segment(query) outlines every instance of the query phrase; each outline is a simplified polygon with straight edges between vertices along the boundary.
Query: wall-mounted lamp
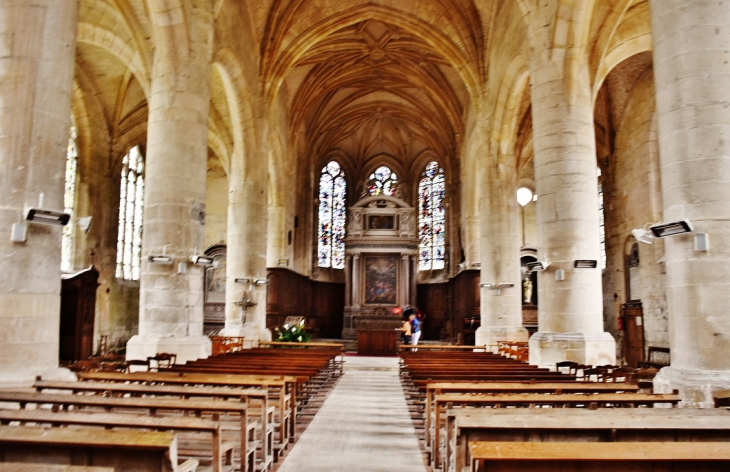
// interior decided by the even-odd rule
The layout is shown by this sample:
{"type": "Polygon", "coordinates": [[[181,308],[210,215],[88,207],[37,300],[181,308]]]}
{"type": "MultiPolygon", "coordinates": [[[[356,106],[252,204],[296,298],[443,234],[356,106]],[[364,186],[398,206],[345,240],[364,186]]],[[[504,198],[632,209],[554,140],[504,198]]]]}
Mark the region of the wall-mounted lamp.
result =
{"type": "Polygon", "coordinates": [[[550,264],[546,261],[537,261],[533,262],[528,262],[526,263],[526,267],[532,272],[537,272],[546,270],[549,265],[550,264]]]}
{"type": "Polygon", "coordinates": [[[496,290],[496,294],[499,295],[501,294],[501,290],[505,288],[510,288],[515,286],[515,284],[513,283],[504,283],[496,282],[492,284],[484,283],[486,284],[480,284],[481,287],[493,290],[496,290]]]}
{"type": "Polygon", "coordinates": [[[471,267],[477,269],[475,268],[479,268],[481,267],[481,263],[479,262],[475,262],[471,264],[471,267]]]}
{"type": "Polygon", "coordinates": [[[29,208],[25,210],[25,219],[30,222],[40,224],[64,226],[70,221],[70,214],[64,213],[60,211],[38,208],[29,208]]]}
{"type": "Polygon", "coordinates": [[[235,278],[234,281],[235,283],[250,284],[252,283],[252,279],[250,278],[235,278]]]}
{"type": "Polygon", "coordinates": [[[214,257],[206,256],[195,255],[191,256],[191,262],[196,265],[203,266],[209,266],[213,265],[214,261],[214,257]]]}
{"type": "Polygon", "coordinates": [[[563,281],[565,278],[565,274],[563,269],[559,269],[555,271],[555,280],[558,281],[563,281]]]}
{"type": "Polygon", "coordinates": [[[277,265],[280,266],[288,266],[289,264],[289,259],[278,259],[277,261],[277,265]]]}
{"type": "Polygon", "coordinates": [[[152,255],[148,255],[148,260],[150,263],[157,264],[162,264],[169,265],[173,263],[173,257],[169,255],[163,254],[158,255],[154,255],[150,254],[152,255]]]}
{"type": "Polygon", "coordinates": [[[596,268],[598,263],[597,260],[575,260],[574,263],[574,267],[577,268],[596,268]]]}
{"type": "Polygon", "coordinates": [[[255,279],[253,282],[254,285],[267,285],[269,281],[267,280],[269,279],[255,279]]]}
{"type": "Polygon", "coordinates": [[[659,238],[677,235],[692,232],[694,228],[688,220],[679,220],[679,221],[668,223],[661,223],[653,225],[649,228],[655,236],[659,238]]]}
{"type": "Polygon", "coordinates": [[[653,244],[654,237],[653,233],[645,229],[633,229],[631,232],[636,240],[642,243],[649,244],[653,244]]]}

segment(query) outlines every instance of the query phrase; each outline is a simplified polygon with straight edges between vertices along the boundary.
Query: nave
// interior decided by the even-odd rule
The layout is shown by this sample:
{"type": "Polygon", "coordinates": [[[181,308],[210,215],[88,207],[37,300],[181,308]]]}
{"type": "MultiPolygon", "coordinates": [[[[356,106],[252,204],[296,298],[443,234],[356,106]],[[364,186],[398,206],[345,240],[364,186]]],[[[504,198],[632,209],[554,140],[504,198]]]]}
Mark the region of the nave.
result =
{"type": "Polygon", "coordinates": [[[312,421],[284,460],[277,472],[324,472],[347,471],[378,472],[382,471],[423,472],[427,470],[424,459],[399,379],[397,357],[347,356],[345,364],[345,372],[312,421]]]}

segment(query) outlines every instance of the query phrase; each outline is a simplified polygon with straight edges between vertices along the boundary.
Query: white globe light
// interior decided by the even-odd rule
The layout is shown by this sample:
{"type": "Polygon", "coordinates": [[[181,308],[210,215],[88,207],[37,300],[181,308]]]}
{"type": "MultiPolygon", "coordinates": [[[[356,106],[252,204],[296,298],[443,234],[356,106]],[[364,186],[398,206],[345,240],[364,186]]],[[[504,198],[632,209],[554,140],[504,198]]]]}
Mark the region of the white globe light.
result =
{"type": "Polygon", "coordinates": [[[526,187],[522,187],[517,190],[517,200],[520,205],[524,207],[526,205],[531,201],[532,201],[533,195],[532,191],[526,187]]]}

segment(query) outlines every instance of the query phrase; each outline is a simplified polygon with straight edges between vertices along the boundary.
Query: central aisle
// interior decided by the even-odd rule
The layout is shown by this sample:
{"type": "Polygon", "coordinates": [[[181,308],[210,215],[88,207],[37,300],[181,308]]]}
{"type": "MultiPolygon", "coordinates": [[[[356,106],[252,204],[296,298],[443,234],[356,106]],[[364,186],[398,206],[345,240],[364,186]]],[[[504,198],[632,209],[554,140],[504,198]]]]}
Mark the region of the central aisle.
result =
{"type": "Polygon", "coordinates": [[[345,472],[349,471],[366,472],[372,471],[425,472],[426,468],[404,396],[398,374],[398,359],[394,357],[371,357],[347,356],[345,363],[345,372],[316,415],[292,449],[286,456],[277,472],[345,472]]]}

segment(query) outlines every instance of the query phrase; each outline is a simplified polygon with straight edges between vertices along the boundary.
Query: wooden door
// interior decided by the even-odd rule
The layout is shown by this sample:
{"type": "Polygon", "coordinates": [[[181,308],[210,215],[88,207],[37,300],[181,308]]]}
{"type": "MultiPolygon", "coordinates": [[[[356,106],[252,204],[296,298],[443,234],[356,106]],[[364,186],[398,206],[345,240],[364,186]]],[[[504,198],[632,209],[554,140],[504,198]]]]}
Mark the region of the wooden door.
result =
{"type": "Polygon", "coordinates": [[[644,360],[644,323],[642,303],[638,302],[630,302],[622,305],[621,312],[623,323],[624,332],[623,345],[624,357],[628,366],[634,367],[638,367],[640,362],[644,360]]]}
{"type": "Polygon", "coordinates": [[[93,353],[93,340],[95,316],[95,303],[99,272],[93,267],[74,274],[62,275],[61,311],[60,309],[59,357],[61,361],[74,361],[89,358],[93,353]]]}

